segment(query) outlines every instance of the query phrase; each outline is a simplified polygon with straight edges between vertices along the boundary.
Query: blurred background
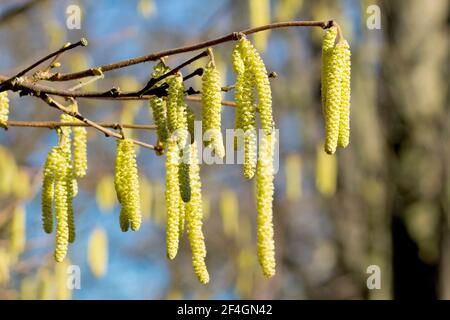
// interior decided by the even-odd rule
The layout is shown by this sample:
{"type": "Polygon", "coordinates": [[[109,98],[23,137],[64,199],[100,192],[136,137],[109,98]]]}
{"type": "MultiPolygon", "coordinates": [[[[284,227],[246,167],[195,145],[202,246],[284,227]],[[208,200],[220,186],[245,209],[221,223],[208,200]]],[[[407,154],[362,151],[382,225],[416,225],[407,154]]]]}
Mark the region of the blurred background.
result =
{"type": "MultiPolygon", "coordinates": [[[[263,278],[256,257],[254,183],[243,179],[240,165],[202,165],[207,259],[211,280],[207,286],[199,284],[192,270],[190,249],[185,236],[176,260],[168,261],[165,256],[164,158],[142,148],[138,154],[144,222],[139,232],[121,233],[118,221],[119,210],[113,186],[115,142],[88,128],[88,176],[78,181],[79,193],[74,201],[77,236],[64,265],[53,262],[54,234],[48,235],[42,231],[40,207],[42,167],[48,152],[57,142],[56,132],[47,129],[21,128],[0,129],[0,299],[355,299],[450,298],[450,235],[449,52],[450,0],[381,1],[267,0],[185,0],[96,1],[4,0],[0,2],[0,74],[10,76],[68,41],[76,42],[82,37],[89,39],[89,47],[72,50],[60,59],[62,72],[70,72],[143,54],[211,39],[224,34],[271,22],[293,20],[337,20],[352,49],[351,143],[331,157],[321,151],[324,136],[320,100],[321,42],[323,30],[307,28],[280,29],[250,37],[262,54],[268,70],[279,74],[272,82],[274,115],[280,132],[280,160],[275,182],[274,218],[277,259],[277,275],[269,280],[263,278]],[[80,266],[82,288],[71,291],[65,286],[66,268],[69,264],[80,266]],[[68,29],[66,23],[69,4],[81,7],[81,29],[68,29]],[[372,290],[367,288],[368,266],[379,266],[381,288],[372,290]],[[374,28],[378,12],[381,28],[374,28]]],[[[147,102],[117,102],[79,99],[79,108],[82,113],[97,121],[132,123],[154,123],[147,102]]],[[[108,73],[105,78],[82,88],[86,90],[107,90],[114,86],[133,91],[146,83],[154,63],[146,63],[108,73]]],[[[10,120],[59,120],[59,114],[37,99],[10,94],[10,120]]],[[[230,58],[233,43],[215,46],[215,54],[225,85],[235,83],[230,58]]],[[[127,134],[153,144],[156,140],[154,131],[128,130],[127,134]]],[[[223,107],[223,128],[232,128],[234,112],[232,108],[223,107]]],[[[196,53],[169,57],[168,64],[174,66],[196,53]]],[[[206,63],[201,60],[182,72],[187,73],[206,63]]],[[[186,85],[199,88],[199,77],[190,80],[186,85]]],[[[189,102],[199,118],[201,104],[189,102]]],[[[233,100],[233,92],[228,92],[223,99],[233,100]]]]}

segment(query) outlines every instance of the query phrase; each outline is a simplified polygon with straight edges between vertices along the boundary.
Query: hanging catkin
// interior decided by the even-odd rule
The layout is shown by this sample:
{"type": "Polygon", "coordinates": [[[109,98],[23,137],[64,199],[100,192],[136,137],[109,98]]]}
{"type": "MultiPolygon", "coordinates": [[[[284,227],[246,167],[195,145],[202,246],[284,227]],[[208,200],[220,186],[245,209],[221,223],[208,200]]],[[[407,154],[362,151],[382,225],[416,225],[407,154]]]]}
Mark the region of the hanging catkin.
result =
{"type": "Polygon", "coordinates": [[[245,68],[249,70],[253,76],[258,100],[257,109],[260,115],[261,127],[267,135],[271,135],[273,128],[272,103],[272,97],[269,79],[267,71],[264,62],[257,51],[246,37],[243,35],[239,41],[239,45],[242,57],[244,61],[245,68]]]}
{"type": "Polygon", "coordinates": [[[340,42],[343,48],[343,58],[343,63],[341,79],[341,93],[340,116],[339,126],[338,147],[345,147],[349,144],[350,128],[350,86],[351,62],[350,58],[351,54],[348,42],[345,40],[341,40],[340,42]]]}
{"type": "Polygon", "coordinates": [[[56,225],[56,239],[54,256],[56,261],[59,262],[63,261],[67,253],[67,249],[69,241],[68,211],[67,174],[68,176],[69,165],[63,151],[62,147],[58,147],[58,152],[55,161],[55,178],[54,195],[55,203],[56,225]]]}
{"type": "MultiPolygon", "coordinates": [[[[74,173],[75,177],[85,177],[87,170],[87,133],[86,128],[82,127],[73,127],[73,159],[74,173]]],[[[74,122],[82,122],[79,120],[74,118],[74,122]]]]}
{"type": "Polygon", "coordinates": [[[170,259],[174,259],[178,251],[179,237],[179,224],[181,200],[178,177],[178,171],[180,159],[179,158],[179,152],[176,140],[172,139],[168,139],[168,145],[166,163],[166,191],[165,195],[166,199],[167,213],[166,238],[167,256],[170,259]]]}
{"type": "Polygon", "coordinates": [[[342,76],[346,47],[344,42],[340,41],[334,48],[329,59],[329,66],[326,71],[326,80],[327,84],[326,91],[325,116],[325,127],[326,131],[325,144],[325,151],[329,154],[333,154],[335,153],[338,141],[340,123],[340,113],[342,89],[342,76]]]}
{"type": "Polygon", "coordinates": [[[274,191],[273,176],[273,156],[275,137],[275,133],[268,135],[263,134],[261,138],[260,153],[259,152],[257,171],[257,207],[258,211],[257,218],[257,249],[259,262],[262,268],[263,274],[267,277],[272,277],[275,273],[275,250],[274,241],[272,204],[274,191]]]}
{"type": "MultiPolygon", "coordinates": [[[[253,74],[250,68],[246,67],[241,52],[241,42],[239,42],[234,49],[232,55],[233,67],[237,75],[235,89],[235,96],[237,107],[235,117],[235,130],[242,130],[243,136],[244,146],[244,156],[243,173],[246,178],[251,179],[254,175],[256,171],[257,153],[256,130],[256,108],[254,92],[255,83],[253,74]]],[[[235,149],[241,149],[237,142],[239,138],[235,139],[235,149]]],[[[240,131],[236,131],[236,134],[240,134],[240,131]]]]}
{"type": "Polygon", "coordinates": [[[59,156],[59,147],[55,147],[49,152],[44,166],[41,203],[42,211],[42,218],[43,228],[46,233],[52,233],[53,229],[53,211],[54,189],[54,184],[55,178],[54,174],[56,162],[59,156]]]}
{"type": "Polygon", "coordinates": [[[2,92],[0,92],[0,126],[5,127],[6,129],[9,113],[9,101],[8,96],[6,91],[2,92]]]}
{"type": "Polygon", "coordinates": [[[329,64],[332,51],[334,47],[337,34],[337,27],[331,27],[325,31],[323,38],[322,45],[322,73],[321,78],[322,104],[324,111],[326,105],[327,79],[327,75],[329,71],[329,64]]]}
{"type": "Polygon", "coordinates": [[[222,108],[221,101],[221,83],[219,71],[217,69],[213,60],[205,67],[205,69],[202,78],[202,109],[203,133],[208,132],[210,144],[215,153],[219,158],[223,158],[225,156],[225,152],[221,130],[221,112],[222,108]]]}
{"type": "Polygon", "coordinates": [[[178,72],[175,76],[168,77],[167,82],[169,84],[167,100],[167,119],[169,132],[172,136],[172,134],[176,133],[176,138],[181,150],[186,145],[187,129],[188,131],[186,108],[186,104],[184,100],[185,91],[183,81],[183,76],[178,72]]]}
{"type": "Polygon", "coordinates": [[[140,205],[139,181],[134,144],[131,140],[123,139],[118,139],[117,146],[116,166],[115,185],[118,198],[119,201],[122,206],[119,220],[122,231],[127,231],[128,227],[127,220],[132,230],[135,231],[139,229],[142,219],[140,205]]]}
{"type": "Polygon", "coordinates": [[[192,262],[195,273],[201,283],[205,284],[209,282],[209,276],[205,262],[206,254],[206,248],[204,240],[204,236],[202,230],[203,208],[201,190],[200,169],[199,165],[196,142],[194,142],[190,147],[190,164],[191,186],[192,189],[191,194],[191,201],[186,204],[186,209],[187,231],[192,253],[192,262]]]}
{"type": "MultiPolygon", "coordinates": [[[[157,127],[158,145],[163,148],[164,148],[168,138],[167,120],[166,111],[166,103],[164,99],[153,94],[149,99],[149,103],[152,110],[153,118],[155,123],[157,127]]],[[[153,69],[152,78],[157,78],[165,74],[169,69],[163,62],[159,62],[153,69]]],[[[157,84],[154,85],[157,86],[157,84]]]]}

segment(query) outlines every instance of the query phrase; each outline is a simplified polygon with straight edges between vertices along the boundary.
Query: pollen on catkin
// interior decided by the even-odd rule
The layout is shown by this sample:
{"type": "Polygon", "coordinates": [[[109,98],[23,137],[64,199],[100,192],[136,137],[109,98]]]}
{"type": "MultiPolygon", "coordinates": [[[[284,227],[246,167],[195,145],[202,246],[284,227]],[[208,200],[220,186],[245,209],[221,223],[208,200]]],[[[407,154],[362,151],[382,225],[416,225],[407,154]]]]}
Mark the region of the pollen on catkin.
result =
{"type": "Polygon", "coordinates": [[[325,107],[324,111],[325,115],[325,151],[329,154],[334,154],[336,150],[338,141],[340,121],[340,114],[342,87],[342,73],[344,64],[345,46],[343,42],[339,42],[332,51],[329,62],[329,66],[326,71],[326,83],[327,81],[325,107]]]}
{"type": "MultiPolygon", "coordinates": [[[[235,134],[239,130],[243,130],[242,123],[242,115],[243,97],[242,93],[245,86],[244,83],[244,77],[245,67],[244,62],[241,55],[239,45],[236,45],[232,52],[232,63],[233,69],[236,74],[235,89],[235,99],[236,103],[235,114],[235,122],[234,126],[235,134]]],[[[234,149],[236,150],[240,149],[237,138],[234,138],[234,149]]]]}
{"type": "Polygon", "coordinates": [[[343,49],[343,63],[341,79],[341,93],[340,116],[339,127],[338,146],[345,148],[349,144],[350,130],[350,89],[351,67],[351,62],[350,58],[351,54],[349,45],[346,40],[341,40],[343,49]]]}
{"type": "MultiPolygon", "coordinates": [[[[153,95],[149,98],[149,102],[152,112],[154,121],[157,127],[158,144],[162,147],[166,144],[168,137],[167,119],[166,110],[166,101],[161,97],[155,96],[157,95],[153,95]]],[[[153,69],[152,78],[157,78],[161,76],[166,73],[169,69],[163,62],[159,62],[153,69]]]]}
{"type": "Polygon", "coordinates": [[[169,132],[171,135],[175,133],[177,142],[182,149],[185,146],[187,141],[188,124],[187,123],[186,104],[184,100],[185,92],[182,75],[179,73],[173,76],[167,78],[167,83],[169,84],[167,100],[167,119],[169,132]]]}
{"type": "Polygon", "coordinates": [[[183,202],[189,202],[191,197],[190,169],[189,148],[190,147],[185,147],[183,151],[181,160],[179,165],[178,172],[178,178],[181,198],[183,202]]]}
{"type": "Polygon", "coordinates": [[[322,60],[321,83],[321,89],[322,105],[325,109],[326,94],[327,90],[327,73],[328,75],[330,57],[335,44],[335,42],[337,35],[337,27],[331,27],[325,31],[323,38],[322,45],[322,60]]]}
{"type": "MultiPolygon", "coordinates": [[[[73,167],[75,177],[85,177],[87,170],[87,133],[86,128],[82,127],[73,127],[73,167]]],[[[81,123],[81,120],[75,119],[76,121],[81,123]]]]}
{"type": "Polygon", "coordinates": [[[220,75],[213,61],[209,62],[204,71],[202,78],[202,110],[203,132],[209,132],[210,136],[210,144],[215,153],[219,158],[223,158],[225,156],[225,152],[221,130],[221,112],[222,108],[221,101],[221,84],[220,75]]]}
{"type": "Polygon", "coordinates": [[[58,147],[54,147],[49,153],[46,160],[44,167],[42,189],[41,203],[42,211],[42,220],[43,228],[46,233],[52,233],[53,229],[53,212],[54,190],[54,186],[55,178],[54,174],[56,162],[59,156],[59,151],[58,147]]]}
{"type": "Polygon", "coordinates": [[[68,211],[68,200],[67,181],[67,177],[69,166],[62,147],[58,147],[58,155],[55,160],[55,179],[54,194],[55,204],[56,226],[56,239],[54,257],[57,262],[61,262],[66,257],[69,240],[68,211]]]}
{"type": "Polygon", "coordinates": [[[196,142],[194,142],[190,147],[190,159],[191,193],[191,201],[186,204],[187,233],[191,248],[192,254],[192,262],[194,271],[201,283],[205,284],[209,282],[209,274],[205,263],[206,253],[206,248],[204,240],[204,236],[202,230],[203,208],[201,190],[200,169],[199,165],[196,142]]]}
{"type": "Polygon", "coordinates": [[[118,199],[122,207],[119,220],[122,231],[128,231],[127,219],[132,230],[135,231],[139,229],[142,219],[140,204],[139,182],[137,165],[136,160],[136,153],[134,148],[134,144],[131,140],[125,139],[118,139],[117,146],[116,164],[115,185],[118,199]]]}
{"type": "Polygon", "coordinates": [[[261,127],[267,135],[271,134],[274,126],[272,111],[272,97],[269,79],[267,71],[264,62],[257,51],[246,37],[244,35],[239,41],[239,45],[242,58],[243,56],[245,68],[249,70],[253,76],[258,100],[257,109],[260,115],[261,127]]]}
{"type": "Polygon", "coordinates": [[[166,192],[165,192],[167,212],[166,233],[166,239],[167,257],[170,259],[174,259],[178,251],[179,239],[179,231],[180,209],[181,201],[178,174],[180,158],[179,157],[179,149],[175,139],[170,138],[168,141],[168,147],[166,155],[166,192]]]}
{"type": "Polygon", "coordinates": [[[9,99],[6,91],[0,93],[0,126],[5,127],[7,126],[7,124],[9,113],[9,99]]]}
{"type": "Polygon", "coordinates": [[[269,277],[275,275],[275,249],[274,240],[272,203],[274,190],[273,177],[273,154],[275,139],[275,132],[270,135],[263,134],[261,141],[260,151],[258,159],[257,174],[257,207],[258,211],[257,218],[257,249],[258,257],[264,276],[269,277]]]}

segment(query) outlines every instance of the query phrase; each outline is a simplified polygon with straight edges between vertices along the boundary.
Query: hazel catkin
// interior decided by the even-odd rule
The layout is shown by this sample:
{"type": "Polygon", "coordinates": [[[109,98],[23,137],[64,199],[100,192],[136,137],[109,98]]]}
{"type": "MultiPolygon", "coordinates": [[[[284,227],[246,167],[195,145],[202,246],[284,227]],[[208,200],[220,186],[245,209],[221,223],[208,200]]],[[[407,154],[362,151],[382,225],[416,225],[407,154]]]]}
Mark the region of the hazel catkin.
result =
{"type": "Polygon", "coordinates": [[[41,202],[42,212],[42,218],[43,228],[46,233],[52,233],[53,229],[53,211],[54,189],[54,184],[55,178],[54,173],[56,162],[59,156],[58,147],[54,147],[49,153],[44,166],[42,190],[41,202]]]}
{"type": "Polygon", "coordinates": [[[203,208],[201,190],[200,169],[199,165],[196,142],[194,142],[190,147],[190,165],[191,187],[191,198],[190,202],[186,203],[186,211],[187,231],[192,253],[192,262],[195,273],[201,283],[205,284],[209,282],[209,274],[205,263],[206,253],[206,248],[204,240],[204,236],[202,230],[203,208]]]}
{"type": "Polygon", "coordinates": [[[350,54],[351,56],[349,45],[346,40],[341,40],[343,49],[342,57],[343,61],[342,73],[341,78],[341,93],[340,112],[339,129],[338,142],[338,146],[344,148],[349,144],[350,130],[350,87],[351,67],[350,54]]]}
{"type": "MultiPolygon", "coordinates": [[[[87,170],[87,133],[86,128],[82,127],[73,127],[73,169],[75,177],[85,177],[87,170]]],[[[76,122],[81,122],[79,119],[75,119],[76,122]]]]}
{"type": "MultiPolygon", "coordinates": [[[[163,148],[167,141],[168,137],[167,119],[166,110],[166,101],[161,97],[155,96],[157,95],[153,95],[149,98],[149,102],[152,112],[154,121],[157,127],[158,145],[163,148]]],[[[165,74],[169,69],[163,62],[159,62],[153,69],[152,78],[157,78],[165,74]]],[[[155,84],[156,88],[159,84],[155,84]]]]}
{"type": "Polygon", "coordinates": [[[209,62],[204,71],[202,78],[202,107],[203,133],[208,132],[210,138],[209,142],[216,155],[220,158],[225,157],[225,152],[221,130],[221,112],[222,108],[221,101],[221,84],[220,75],[213,61],[209,62]]]}
{"type": "Polygon", "coordinates": [[[325,31],[323,38],[322,45],[322,65],[321,86],[322,107],[325,108],[326,95],[327,89],[327,75],[329,68],[329,63],[331,54],[334,47],[337,34],[337,27],[331,27],[325,31]]]}
{"type": "Polygon", "coordinates": [[[275,132],[270,135],[263,134],[261,141],[260,151],[258,159],[257,172],[257,207],[258,211],[257,218],[257,249],[258,257],[264,276],[269,277],[275,275],[275,247],[274,243],[273,218],[272,206],[274,189],[273,178],[273,163],[275,136],[275,132]]]}

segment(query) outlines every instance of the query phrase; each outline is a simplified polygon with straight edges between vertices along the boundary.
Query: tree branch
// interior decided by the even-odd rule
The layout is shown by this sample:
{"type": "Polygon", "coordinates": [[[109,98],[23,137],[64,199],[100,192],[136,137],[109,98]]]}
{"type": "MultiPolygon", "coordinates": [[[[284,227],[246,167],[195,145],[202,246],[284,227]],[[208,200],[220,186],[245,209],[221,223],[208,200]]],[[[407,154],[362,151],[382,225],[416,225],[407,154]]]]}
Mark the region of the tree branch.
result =
{"type": "MultiPolygon", "coordinates": [[[[74,122],[45,121],[22,121],[8,120],[7,124],[7,128],[12,127],[30,127],[43,128],[56,129],[56,128],[69,126],[70,127],[91,127],[91,125],[86,123],[74,122]]],[[[128,129],[154,130],[156,129],[156,125],[150,124],[125,124],[115,123],[97,122],[97,124],[104,128],[120,129],[120,127],[128,129]]]]}

